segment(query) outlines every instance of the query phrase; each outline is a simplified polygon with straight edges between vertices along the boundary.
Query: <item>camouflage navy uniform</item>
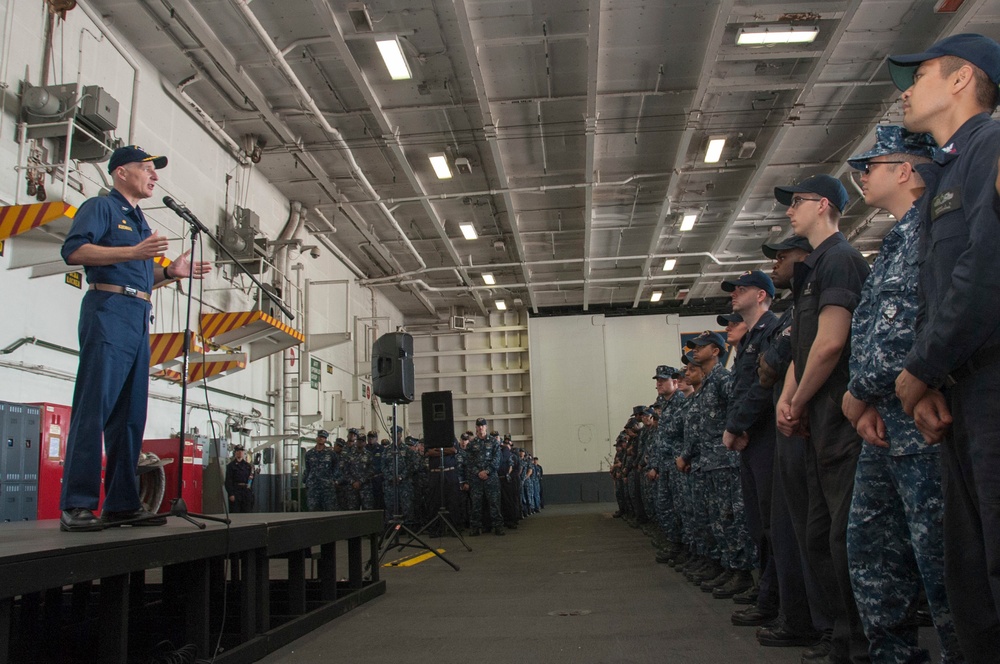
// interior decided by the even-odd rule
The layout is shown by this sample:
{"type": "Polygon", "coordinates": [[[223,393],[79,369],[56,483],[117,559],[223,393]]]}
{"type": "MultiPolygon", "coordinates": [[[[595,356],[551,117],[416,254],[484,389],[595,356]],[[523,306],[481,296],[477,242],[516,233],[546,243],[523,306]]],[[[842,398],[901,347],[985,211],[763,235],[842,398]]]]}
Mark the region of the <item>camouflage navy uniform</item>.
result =
{"type": "Polygon", "coordinates": [[[692,474],[680,471],[676,465],[676,459],[682,456],[685,448],[685,426],[693,399],[685,396],[679,389],[674,396],[682,398],[675,406],[672,417],[668,423],[667,434],[671,444],[671,459],[667,461],[671,483],[671,491],[675,511],[680,524],[681,540],[690,552],[695,552],[693,522],[692,474]]]}
{"type": "Polygon", "coordinates": [[[644,510],[649,520],[658,525],[656,502],[658,480],[650,480],[648,476],[649,470],[657,467],[657,459],[659,452],[659,433],[655,419],[653,426],[645,426],[640,435],[640,447],[639,468],[641,472],[640,481],[640,491],[644,510]]]}
{"type": "Polygon", "coordinates": [[[336,511],[340,509],[337,498],[336,484],[337,476],[337,458],[333,450],[327,446],[322,449],[314,448],[306,451],[304,455],[304,470],[302,480],[306,490],[308,511],[336,511]]]}
{"type": "Polygon", "coordinates": [[[373,458],[371,452],[364,447],[353,445],[345,451],[343,460],[344,466],[342,476],[346,483],[344,490],[346,502],[344,506],[346,510],[354,510],[363,509],[368,510],[375,509],[375,501],[372,487],[373,469],[373,458]]]}
{"type": "Polygon", "coordinates": [[[682,433],[684,407],[687,403],[684,395],[678,389],[662,406],[660,419],[657,430],[659,441],[654,464],[659,473],[656,497],[656,512],[659,526],[668,541],[679,544],[683,541],[682,520],[681,513],[683,500],[679,486],[684,480],[683,474],[677,469],[674,461],[682,433]]]}
{"type": "MultiPolygon", "coordinates": [[[[630,506],[630,514],[638,524],[644,524],[648,520],[642,500],[641,489],[641,478],[640,461],[642,424],[638,423],[638,428],[631,430],[636,434],[628,438],[626,445],[626,455],[624,473],[625,486],[630,506]]],[[[537,471],[532,477],[532,493],[531,497],[533,511],[537,511],[538,507],[534,501],[534,486],[537,481],[537,471]]]]}
{"type": "MultiPolygon", "coordinates": [[[[618,506],[618,511],[615,516],[622,517],[628,513],[628,507],[622,472],[625,456],[625,434],[619,434],[615,444],[615,451],[610,472],[613,481],[616,501],[618,506]]],[[[522,510],[526,512],[528,508],[527,499],[524,491],[527,487],[527,479],[526,475],[528,465],[525,461],[522,465],[522,510]]]]}
{"type": "Polygon", "coordinates": [[[415,524],[415,499],[414,476],[419,470],[420,458],[413,448],[401,442],[388,444],[382,451],[382,474],[386,521],[390,520],[398,514],[405,524],[415,524]]]}
{"type": "Polygon", "coordinates": [[[702,444],[700,436],[699,411],[697,405],[701,392],[700,390],[686,398],[682,429],[682,437],[677,456],[688,464],[688,473],[681,473],[685,478],[685,508],[682,516],[684,531],[692,553],[700,557],[707,557],[718,560],[722,557],[714,545],[704,507],[707,491],[705,475],[701,472],[701,452],[702,444]]]}
{"type": "Polygon", "coordinates": [[[482,512],[484,497],[488,503],[492,526],[503,533],[503,522],[500,510],[500,489],[498,471],[500,460],[500,440],[488,434],[486,438],[473,437],[469,442],[465,452],[463,476],[469,487],[471,500],[470,517],[470,526],[474,533],[482,530],[482,512]],[[478,473],[485,470],[488,474],[485,480],[479,478],[478,473]]]}
{"type": "Polygon", "coordinates": [[[905,414],[895,392],[895,380],[914,341],[918,305],[917,284],[917,249],[920,221],[917,207],[911,208],[885,238],[852,320],[849,391],[857,398],[874,406],[884,422],[888,449],[865,444],[859,459],[847,529],[847,543],[851,582],[865,633],[870,641],[869,652],[874,662],[929,661],[928,651],[918,646],[914,615],[922,580],[939,637],[943,662],[962,661],[944,585],[943,500],[938,446],[927,445],[910,417],[905,414]]]}
{"type": "Polygon", "coordinates": [[[706,377],[692,406],[694,413],[690,422],[701,443],[700,471],[704,478],[705,493],[702,504],[706,510],[702,517],[709,520],[712,538],[716,545],[720,561],[726,569],[751,570],[756,566],[756,549],[749,534],[739,470],[740,456],[738,452],[726,449],[722,442],[731,388],[732,374],[718,362],[706,377]]]}

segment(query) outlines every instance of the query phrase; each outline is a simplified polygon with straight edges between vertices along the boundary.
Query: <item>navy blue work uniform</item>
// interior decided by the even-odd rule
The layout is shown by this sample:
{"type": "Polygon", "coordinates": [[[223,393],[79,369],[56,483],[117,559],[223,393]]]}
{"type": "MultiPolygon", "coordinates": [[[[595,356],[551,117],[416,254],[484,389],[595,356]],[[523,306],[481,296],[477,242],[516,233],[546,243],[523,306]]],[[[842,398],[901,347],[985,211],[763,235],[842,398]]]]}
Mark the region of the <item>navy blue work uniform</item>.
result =
{"type": "MultiPolygon", "coordinates": [[[[848,386],[850,346],[847,342],[831,374],[809,402],[807,409],[811,444],[807,445],[807,472],[810,510],[824,503],[829,516],[828,544],[830,559],[821,552],[820,533],[813,528],[825,529],[826,521],[810,519],[808,535],[811,558],[818,553],[814,569],[834,612],[833,644],[835,656],[843,660],[849,654],[856,661],[868,660],[868,643],[861,625],[850,582],[846,543],[847,525],[858,458],[861,452],[862,440],[842,413],[840,404],[848,386]]],[[[793,284],[794,304],[792,343],[796,381],[801,381],[813,343],[818,333],[821,310],[827,306],[839,306],[853,313],[860,300],[863,284],[871,270],[856,248],[851,247],[843,234],[837,231],[825,240],[802,262],[795,264],[793,284]]]]}
{"type": "Polygon", "coordinates": [[[761,571],[757,606],[768,613],[780,608],[789,627],[798,632],[812,631],[813,627],[810,616],[802,572],[801,558],[791,518],[783,496],[774,501],[776,426],[772,389],[761,386],[757,372],[759,356],[767,351],[779,327],[779,318],[772,312],[766,311],[740,341],[733,369],[733,391],[727,415],[726,430],[737,435],[745,432],[749,439],[748,445],[740,454],[742,487],[750,535],[758,545],[761,571]]]}
{"type": "MultiPolygon", "coordinates": [[[[833,624],[831,604],[824,585],[818,581],[819,571],[831,569],[829,541],[829,512],[823,501],[811,505],[809,499],[807,449],[810,445],[809,441],[799,435],[788,437],[776,429],[775,466],[772,491],[772,524],[776,522],[775,513],[785,511],[790,519],[798,549],[799,561],[808,601],[808,616],[816,630],[832,634],[833,624]]],[[[790,307],[783,312],[770,344],[764,354],[764,359],[776,374],[777,380],[774,386],[773,404],[775,409],[782,393],[788,367],[792,359],[791,334],[794,309],[790,307]]],[[[780,566],[782,553],[775,548],[776,563],[780,566]]],[[[791,560],[795,552],[788,552],[791,560]]]]}
{"type": "MultiPolygon", "coordinates": [[[[146,299],[124,293],[89,290],[82,300],[79,324],[80,361],[73,399],[61,498],[61,510],[84,508],[96,511],[99,501],[103,438],[107,459],[105,479],[105,512],[133,512],[141,507],[136,472],[146,420],[150,356],[149,329],[151,305],[148,298],[154,284],[154,264],[152,259],[126,261],[104,266],[85,266],[87,283],[119,286],[129,292],[144,294],[146,299]]],[[[152,234],[140,208],[131,205],[119,192],[113,189],[108,196],[88,199],[79,209],[61,251],[64,260],[85,244],[112,247],[134,246],[152,234]]]]}
{"type": "Polygon", "coordinates": [[[252,483],[254,475],[252,465],[244,459],[239,460],[235,458],[226,465],[225,482],[226,493],[235,499],[230,502],[230,513],[249,513],[253,511],[254,497],[252,489],[252,483]]]}
{"type": "Polygon", "coordinates": [[[944,493],[945,577],[948,598],[963,654],[969,662],[995,661],[1000,648],[1000,418],[996,405],[1000,399],[1000,273],[995,262],[1000,252],[1000,202],[995,188],[1000,154],[1000,125],[985,112],[968,119],[935,155],[933,163],[916,166],[928,189],[918,203],[921,220],[918,332],[916,342],[906,361],[906,370],[933,388],[942,388],[955,421],[941,446],[944,493]]]}

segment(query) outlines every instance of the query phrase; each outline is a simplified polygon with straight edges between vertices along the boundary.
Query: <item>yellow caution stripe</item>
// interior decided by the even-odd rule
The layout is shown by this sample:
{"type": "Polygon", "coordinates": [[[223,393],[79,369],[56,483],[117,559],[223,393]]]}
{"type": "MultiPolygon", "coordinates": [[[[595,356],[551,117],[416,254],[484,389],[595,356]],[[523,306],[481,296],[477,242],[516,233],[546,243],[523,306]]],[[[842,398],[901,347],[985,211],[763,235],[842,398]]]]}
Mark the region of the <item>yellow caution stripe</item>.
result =
{"type": "MultiPolygon", "coordinates": [[[[150,368],[177,358],[183,354],[184,332],[173,332],[169,333],[158,333],[150,334],[150,368]]],[[[191,332],[191,352],[200,353],[203,349],[199,339],[191,332]]]]}
{"type": "Polygon", "coordinates": [[[209,339],[233,330],[250,325],[259,321],[287,334],[300,342],[304,342],[305,338],[303,334],[272,317],[260,311],[252,311],[248,312],[238,312],[206,314],[201,317],[202,336],[209,339]]]}
{"type": "MultiPolygon", "coordinates": [[[[383,564],[382,567],[408,567],[413,566],[429,559],[435,556],[435,553],[431,552],[427,552],[419,555],[403,558],[383,564]]],[[[442,554],[447,551],[443,549],[436,549],[437,553],[442,554]]]]}
{"type": "Polygon", "coordinates": [[[26,205],[0,206],[0,240],[6,240],[63,217],[72,218],[76,215],[77,208],[65,202],[50,202],[26,205]]]}

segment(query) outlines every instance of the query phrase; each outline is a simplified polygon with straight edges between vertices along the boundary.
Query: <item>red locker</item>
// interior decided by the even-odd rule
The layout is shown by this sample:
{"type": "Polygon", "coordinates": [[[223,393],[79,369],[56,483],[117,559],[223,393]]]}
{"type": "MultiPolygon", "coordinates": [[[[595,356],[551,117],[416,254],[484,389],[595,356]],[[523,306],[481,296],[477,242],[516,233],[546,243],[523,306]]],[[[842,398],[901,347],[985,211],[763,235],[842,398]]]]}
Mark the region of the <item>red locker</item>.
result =
{"type": "MultiPolygon", "coordinates": [[[[61,512],[59,507],[71,411],[70,406],[42,402],[30,404],[41,408],[39,444],[39,459],[37,519],[59,519],[61,512]]],[[[104,476],[104,456],[102,452],[102,483],[98,513],[104,498],[103,480],[104,476]]]]}
{"type": "MultiPolygon", "coordinates": [[[[182,496],[190,512],[201,513],[202,507],[204,458],[203,458],[205,439],[188,436],[185,440],[182,496]]],[[[177,496],[177,478],[178,466],[176,462],[178,443],[176,438],[165,439],[145,440],[143,444],[143,451],[153,453],[162,459],[171,459],[175,462],[163,466],[165,477],[165,493],[159,510],[162,514],[170,511],[170,501],[177,496]]]]}

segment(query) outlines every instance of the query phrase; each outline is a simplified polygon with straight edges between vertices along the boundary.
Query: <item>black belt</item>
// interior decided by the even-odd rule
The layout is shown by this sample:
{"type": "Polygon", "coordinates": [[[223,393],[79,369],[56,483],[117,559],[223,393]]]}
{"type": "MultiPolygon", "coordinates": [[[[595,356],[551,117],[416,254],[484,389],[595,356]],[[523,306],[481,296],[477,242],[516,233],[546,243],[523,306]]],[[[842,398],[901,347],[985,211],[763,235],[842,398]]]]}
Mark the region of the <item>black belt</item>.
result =
{"type": "Polygon", "coordinates": [[[946,377],[945,385],[951,387],[981,370],[989,367],[1000,362],[1000,343],[988,348],[982,349],[974,353],[966,363],[954,371],[946,377]]]}
{"type": "Polygon", "coordinates": [[[239,487],[244,488],[248,487],[248,484],[246,483],[237,483],[236,486],[239,487]]]}

